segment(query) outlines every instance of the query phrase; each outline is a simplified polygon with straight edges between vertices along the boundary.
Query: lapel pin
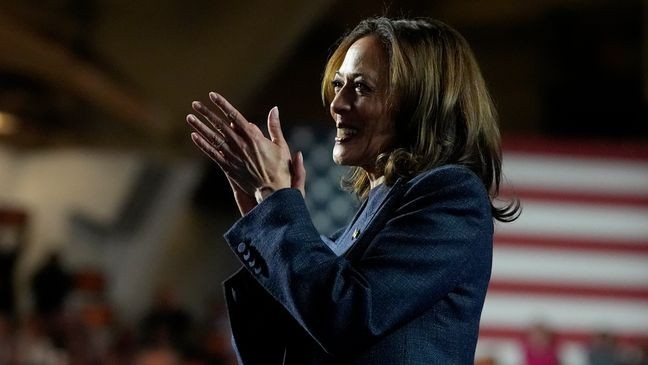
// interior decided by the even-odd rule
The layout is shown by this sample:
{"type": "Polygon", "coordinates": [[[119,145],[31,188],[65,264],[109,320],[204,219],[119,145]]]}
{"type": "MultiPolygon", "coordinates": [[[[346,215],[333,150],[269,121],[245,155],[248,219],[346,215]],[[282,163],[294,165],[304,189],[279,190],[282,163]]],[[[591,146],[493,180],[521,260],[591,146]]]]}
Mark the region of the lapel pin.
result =
{"type": "Polygon", "coordinates": [[[355,229],[352,235],[352,238],[355,239],[359,236],[360,232],[360,230],[359,229],[355,229]]]}

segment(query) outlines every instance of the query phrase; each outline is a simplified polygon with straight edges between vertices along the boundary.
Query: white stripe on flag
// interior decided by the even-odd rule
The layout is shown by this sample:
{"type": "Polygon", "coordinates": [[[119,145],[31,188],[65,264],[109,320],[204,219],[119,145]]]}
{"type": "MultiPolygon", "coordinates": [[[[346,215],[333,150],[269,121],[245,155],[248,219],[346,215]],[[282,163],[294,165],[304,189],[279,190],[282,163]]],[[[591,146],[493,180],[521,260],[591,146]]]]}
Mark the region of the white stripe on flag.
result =
{"type": "Polygon", "coordinates": [[[500,248],[496,246],[494,250],[492,279],[518,280],[536,282],[564,282],[572,284],[582,283],[587,285],[596,284],[608,286],[631,287],[648,287],[648,256],[643,255],[609,254],[597,252],[574,252],[526,247],[520,249],[508,246],[500,248]]]}
{"type": "Polygon", "coordinates": [[[602,331],[648,333],[648,302],[623,302],[612,300],[573,299],[569,300],[563,298],[516,295],[499,293],[488,293],[482,314],[481,326],[486,327],[490,325],[526,328],[532,324],[540,321],[555,330],[580,331],[602,331]]]}
{"type": "Polygon", "coordinates": [[[648,236],[648,209],[633,207],[618,207],[606,205],[586,204],[575,204],[571,205],[530,201],[523,201],[523,210],[518,220],[511,223],[496,225],[496,230],[500,232],[522,234],[529,233],[538,234],[545,233],[552,236],[596,237],[600,239],[615,239],[646,240],[648,236]]]}
{"type": "Polygon", "coordinates": [[[609,159],[556,157],[549,155],[505,153],[503,163],[503,171],[506,181],[510,181],[515,186],[525,187],[530,186],[581,192],[599,192],[607,194],[617,193],[634,194],[648,194],[648,162],[609,159]]]}

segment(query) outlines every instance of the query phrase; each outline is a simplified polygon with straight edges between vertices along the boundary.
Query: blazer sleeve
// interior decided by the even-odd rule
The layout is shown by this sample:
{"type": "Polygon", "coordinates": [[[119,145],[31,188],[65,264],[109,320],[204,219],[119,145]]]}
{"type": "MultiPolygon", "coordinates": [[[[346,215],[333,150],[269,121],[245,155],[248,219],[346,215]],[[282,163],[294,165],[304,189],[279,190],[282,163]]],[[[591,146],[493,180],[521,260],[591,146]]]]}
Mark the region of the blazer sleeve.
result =
{"type": "Polygon", "coordinates": [[[230,325],[232,329],[232,344],[240,364],[251,365],[275,365],[282,364],[286,345],[286,332],[283,330],[291,319],[281,305],[275,301],[245,269],[241,269],[223,283],[230,325]]]}
{"type": "Polygon", "coordinates": [[[424,312],[476,270],[490,275],[490,260],[492,249],[492,221],[487,193],[475,175],[463,168],[449,168],[422,174],[408,183],[397,207],[374,237],[365,252],[359,259],[351,261],[344,256],[337,257],[321,239],[311,220],[301,194],[295,189],[283,189],[274,193],[236,223],[225,235],[226,240],[256,280],[328,353],[335,354],[370,343],[424,312]]]}

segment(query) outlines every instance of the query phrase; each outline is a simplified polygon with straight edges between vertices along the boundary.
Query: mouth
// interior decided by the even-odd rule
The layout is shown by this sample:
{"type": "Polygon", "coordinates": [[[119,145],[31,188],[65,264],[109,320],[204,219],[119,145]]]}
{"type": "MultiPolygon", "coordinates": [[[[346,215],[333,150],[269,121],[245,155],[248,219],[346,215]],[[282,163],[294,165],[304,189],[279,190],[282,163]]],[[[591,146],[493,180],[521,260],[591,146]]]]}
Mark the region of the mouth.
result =
{"type": "Polygon", "coordinates": [[[358,130],[354,128],[346,127],[338,127],[337,129],[337,133],[335,139],[336,144],[341,144],[347,142],[353,138],[358,132],[358,130]]]}

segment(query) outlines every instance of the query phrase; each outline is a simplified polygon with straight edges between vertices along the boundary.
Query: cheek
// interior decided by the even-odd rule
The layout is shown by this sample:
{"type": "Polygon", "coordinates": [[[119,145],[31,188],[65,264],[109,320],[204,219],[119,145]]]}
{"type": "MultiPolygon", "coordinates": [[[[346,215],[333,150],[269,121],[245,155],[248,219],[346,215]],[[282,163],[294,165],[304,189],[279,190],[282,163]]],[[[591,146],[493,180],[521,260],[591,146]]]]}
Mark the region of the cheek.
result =
{"type": "Polygon", "coordinates": [[[375,122],[373,128],[373,132],[376,136],[380,136],[382,138],[395,134],[395,123],[388,112],[384,108],[380,108],[380,110],[376,113],[375,122]]]}
{"type": "Polygon", "coordinates": [[[380,152],[384,152],[384,150],[390,147],[394,142],[396,132],[395,125],[394,121],[384,115],[378,121],[371,132],[371,140],[370,145],[376,150],[380,152]]]}
{"type": "Polygon", "coordinates": [[[370,117],[374,122],[374,131],[384,131],[392,128],[392,124],[390,114],[385,105],[381,103],[377,103],[368,108],[367,109],[367,114],[372,116],[370,117]]]}

